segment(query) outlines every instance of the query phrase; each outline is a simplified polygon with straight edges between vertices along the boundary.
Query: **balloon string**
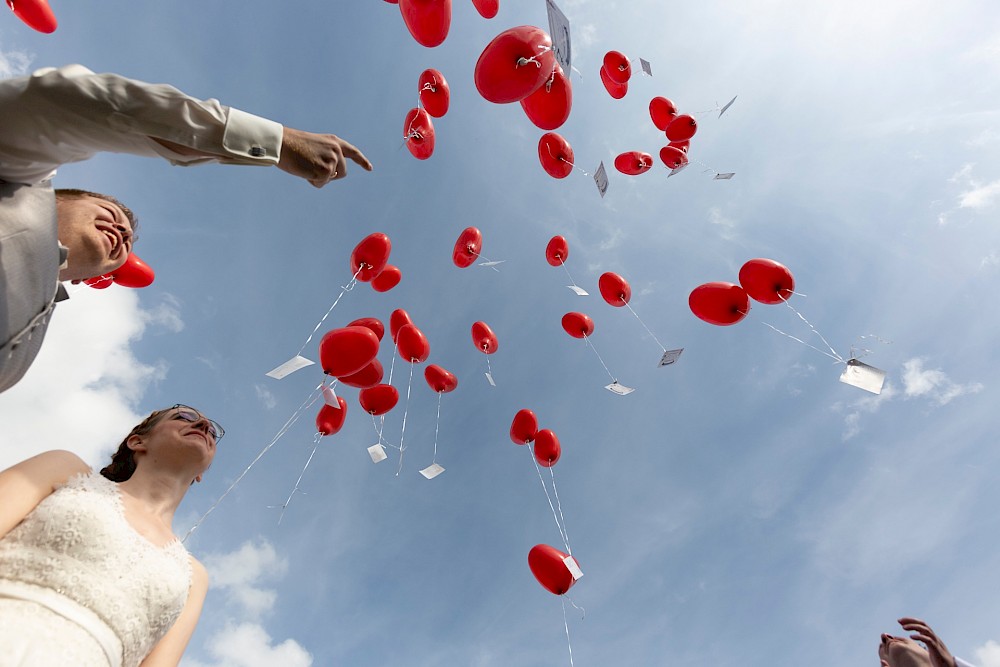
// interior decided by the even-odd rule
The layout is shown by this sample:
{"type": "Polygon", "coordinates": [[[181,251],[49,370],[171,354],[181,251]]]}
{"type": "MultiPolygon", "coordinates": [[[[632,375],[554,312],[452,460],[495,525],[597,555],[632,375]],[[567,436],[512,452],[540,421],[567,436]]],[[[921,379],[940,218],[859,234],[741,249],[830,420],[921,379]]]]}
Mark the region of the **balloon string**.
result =
{"type": "Polygon", "coordinates": [[[666,349],[655,336],[632,308],[630,304],[625,300],[625,305],[632,313],[649,334],[654,340],[661,348],[664,352],[668,351],[666,349]]]}
{"type": "Polygon", "coordinates": [[[793,335],[787,333],[766,322],[761,323],[770,328],[776,332],[789,338],[819,352],[824,355],[833,359],[839,363],[847,363],[838,355],[833,355],[810,344],[793,335]]]}
{"type": "Polygon", "coordinates": [[[438,399],[437,415],[435,427],[434,445],[432,461],[432,465],[436,463],[436,459],[438,440],[439,427],[441,407],[443,392],[438,392],[439,400],[438,399]]]}
{"type": "Polygon", "coordinates": [[[406,405],[404,407],[404,412],[401,429],[400,444],[400,453],[399,466],[397,470],[396,476],[399,476],[402,468],[403,460],[403,456],[405,449],[404,443],[405,429],[408,410],[408,404],[410,397],[410,390],[412,385],[413,367],[416,362],[410,361],[410,376],[407,389],[406,405]]]}
{"type": "MultiPolygon", "coordinates": [[[[494,261],[486,257],[480,253],[476,252],[471,253],[476,257],[485,260],[486,263],[491,263],[494,261]]],[[[488,267],[499,273],[499,268],[498,270],[495,265],[488,267]]]]}
{"type": "Polygon", "coordinates": [[[540,471],[540,467],[533,453],[529,451],[533,463],[552,513],[563,543],[567,550],[567,552],[571,554],[567,536],[563,527],[560,522],[547,487],[540,471]]]}
{"type": "Polygon", "coordinates": [[[197,521],[187,532],[181,541],[184,542],[218,506],[222,501],[238,484],[249,472],[250,470],[291,427],[297,420],[303,411],[313,405],[321,395],[321,386],[316,388],[285,423],[271,441],[260,451],[256,457],[244,470],[229,487],[216,501],[197,521]]]}
{"type": "Polygon", "coordinates": [[[570,604],[576,609],[581,612],[581,620],[585,619],[586,613],[585,608],[578,606],[567,593],[563,595],[563,599],[569,600],[570,604]]]}
{"type": "Polygon", "coordinates": [[[846,362],[836,351],[817,329],[783,297],[782,297],[780,293],[778,295],[789,309],[799,317],[826,345],[835,358],[844,363],[846,362]]]}
{"type": "MultiPolygon", "coordinates": [[[[370,413],[372,417],[373,423],[373,427],[378,437],[378,445],[384,445],[397,449],[399,448],[383,438],[383,430],[379,428],[379,426],[376,421],[376,416],[372,413],[370,413]]],[[[384,415],[380,416],[384,420],[384,415]]],[[[384,426],[384,422],[383,420],[383,428],[384,426]]]]}
{"type": "Polygon", "coordinates": [[[596,347],[592,344],[588,335],[584,334],[584,340],[590,347],[598,358],[605,370],[611,378],[614,383],[617,383],[617,380],[608,368],[603,359],[596,349],[596,347]]]}
{"type": "Polygon", "coordinates": [[[290,503],[294,495],[300,487],[300,483],[316,452],[320,442],[320,439],[323,437],[321,433],[317,433],[314,438],[314,446],[290,494],[286,500],[281,506],[281,512],[279,516],[278,525],[280,526],[284,514],[287,507],[290,503]]]}
{"type": "Polygon", "coordinates": [[[569,630],[565,603],[565,599],[561,595],[562,612],[563,610],[564,622],[565,633],[566,635],[571,667],[574,667],[574,664],[572,648],[569,630]]]}
{"type": "Polygon", "coordinates": [[[562,267],[563,268],[572,284],[571,287],[579,287],[575,282],[567,268],[562,258],[560,256],[559,260],[562,267]]]}
{"type": "Polygon", "coordinates": [[[569,165],[573,168],[578,170],[586,176],[589,176],[588,172],[578,167],[572,162],[561,156],[557,156],[552,153],[551,146],[550,144],[546,143],[546,149],[551,157],[556,160],[564,162],[569,165]]]}
{"type": "MultiPolygon", "coordinates": [[[[393,376],[394,366],[396,358],[396,352],[399,346],[396,346],[394,340],[393,355],[391,361],[389,377],[387,384],[391,385],[393,376]]],[[[382,427],[384,430],[385,415],[383,414],[380,418],[382,427]]],[[[378,430],[381,438],[381,430],[377,429],[378,430]]],[[[374,421],[374,415],[373,418],[374,421]]]]}
{"type": "Polygon", "coordinates": [[[516,63],[516,67],[526,66],[529,63],[535,64],[537,68],[541,69],[541,64],[536,58],[552,50],[550,46],[543,46],[545,45],[538,47],[540,50],[538,54],[529,58],[520,57],[516,63]]]}
{"type": "Polygon", "coordinates": [[[296,356],[301,355],[302,352],[339,302],[345,293],[352,290],[356,284],[358,276],[364,268],[369,266],[362,262],[359,268],[352,278],[348,285],[343,287],[341,292],[326,313],[314,328],[300,348],[296,356]]]}
{"type": "Polygon", "coordinates": [[[489,357],[487,354],[486,358],[488,370],[489,377],[493,378],[492,377],[492,371],[489,357]]]}
{"type": "Polygon", "coordinates": [[[560,520],[563,527],[563,533],[566,539],[567,552],[572,556],[572,553],[569,545],[568,530],[561,505],[561,502],[558,493],[554,475],[554,466],[550,466],[549,469],[552,485],[553,493],[555,497],[560,520]]]}

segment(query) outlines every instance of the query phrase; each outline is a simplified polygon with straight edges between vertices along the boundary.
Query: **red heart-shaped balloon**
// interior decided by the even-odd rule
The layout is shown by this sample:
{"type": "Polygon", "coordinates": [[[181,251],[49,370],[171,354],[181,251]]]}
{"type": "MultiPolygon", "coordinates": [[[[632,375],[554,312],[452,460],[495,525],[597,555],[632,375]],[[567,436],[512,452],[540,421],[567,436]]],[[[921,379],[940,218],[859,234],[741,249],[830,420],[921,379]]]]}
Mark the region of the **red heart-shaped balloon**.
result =
{"type": "Polygon", "coordinates": [[[552,467],[557,463],[561,455],[561,445],[555,433],[549,429],[542,429],[537,432],[535,438],[533,446],[533,452],[536,460],[542,467],[552,467]]]}
{"type": "Polygon", "coordinates": [[[448,111],[450,104],[450,87],[441,72],[436,69],[430,68],[423,71],[418,80],[419,99],[427,113],[436,118],[443,117],[448,111]]]}
{"type": "Polygon", "coordinates": [[[347,403],[343,397],[337,397],[339,409],[329,405],[324,404],[320,410],[316,418],[316,422],[317,432],[325,436],[338,433],[345,423],[347,411],[347,403]]]}
{"type": "Polygon", "coordinates": [[[534,441],[538,430],[538,422],[535,413],[529,409],[521,409],[514,416],[510,429],[510,438],[515,444],[522,445],[527,444],[534,441]]]}
{"type": "Polygon", "coordinates": [[[477,321],[472,325],[471,332],[473,342],[477,349],[486,354],[491,354],[497,351],[498,347],[498,341],[496,336],[490,327],[485,322],[477,321]]]}
{"type": "Polygon", "coordinates": [[[432,390],[438,393],[447,393],[452,391],[457,388],[458,382],[456,376],[439,365],[433,364],[429,364],[425,369],[424,375],[426,381],[432,390]]]}
{"type": "Polygon", "coordinates": [[[319,346],[319,353],[322,367],[327,374],[337,377],[348,376],[358,372],[372,361],[378,353],[379,345],[379,339],[371,329],[361,326],[351,326],[332,330],[324,335],[319,346]]]}
{"type": "Polygon", "coordinates": [[[732,325],[742,320],[747,314],[750,308],[748,295],[742,287],[728,282],[711,282],[696,287],[689,296],[689,307],[696,316],[708,323],[720,326],[732,325]]]}
{"type": "Polygon", "coordinates": [[[619,307],[625,306],[629,301],[631,297],[631,289],[629,283],[621,276],[612,272],[606,272],[600,276],[598,285],[601,294],[605,301],[612,306],[619,307]]]}
{"type": "Polygon", "coordinates": [[[440,45],[446,38],[450,28],[452,13],[452,0],[397,0],[405,24],[416,41],[423,46],[431,48],[440,45]]]}
{"type": "Polygon", "coordinates": [[[468,227],[462,231],[455,243],[453,250],[453,263],[460,268],[466,268],[475,262],[479,255],[482,245],[482,235],[479,229],[475,227],[468,227]]]}
{"type": "Polygon", "coordinates": [[[397,333],[396,342],[400,357],[405,361],[412,363],[420,363],[426,360],[429,355],[430,348],[428,340],[421,330],[412,324],[406,324],[401,327],[397,333]]]}
{"type": "Polygon", "coordinates": [[[382,272],[387,262],[391,249],[391,241],[385,233],[372,233],[359,242],[352,252],[350,259],[350,264],[352,275],[357,274],[357,279],[362,282],[370,281],[382,272]]]}
{"type": "Polygon", "coordinates": [[[565,559],[572,557],[551,546],[543,544],[538,544],[529,551],[528,558],[528,564],[532,573],[542,586],[552,593],[558,595],[566,593],[574,584],[576,580],[566,564],[565,559]]]}
{"type": "Polygon", "coordinates": [[[564,263],[568,257],[569,250],[567,240],[562,236],[557,235],[551,238],[546,247],[545,251],[546,261],[553,266],[558,266],[564,263]]]}
{"type": "Polygon", "coordinates": [[[385,384],[376,384],[374,386],[362,389],[359,393],[359,403],[363,409],[370,414],[377,416],[387,413],[397,404],[399,397],[397,389],[391,385],[385,384]]]}
{"type": "Polygon", "coordinates": [[[594,324],[591,318],[586,314],[579,312],[569,312],[564,315],[562,319],[562,325],[565,331],[572,337],[582,339],[592,334],[594,330],[594,324]]]}
{"type": "Polygon", "coordinates": [[[773,260],[761,258],[748,260],[739,271],[739,282],[750,297],[764,304],[777,304],[788,300],[793,293],[795,284],[793,275],[787,267],[773,260]]]}
{"type": "Polygon", "coordinates": [[[476,88],[486,100],[495,103],[511,103],[524,99],[543,85],[552,72],[555,62],[551,39],[542,29],[532,26],[519,26],[502,32],[487,45],[476,63],[474,76],[476,88]]]}
{"type": "Polygon", "coordinates": [[[548,132],[539,139],[538,152],[540,162],[544,170],[551,176],[558,179],[567,177],[572,171],[574,164],[574,153],[569,143],[560,134],[553,132],[548,132]]]}

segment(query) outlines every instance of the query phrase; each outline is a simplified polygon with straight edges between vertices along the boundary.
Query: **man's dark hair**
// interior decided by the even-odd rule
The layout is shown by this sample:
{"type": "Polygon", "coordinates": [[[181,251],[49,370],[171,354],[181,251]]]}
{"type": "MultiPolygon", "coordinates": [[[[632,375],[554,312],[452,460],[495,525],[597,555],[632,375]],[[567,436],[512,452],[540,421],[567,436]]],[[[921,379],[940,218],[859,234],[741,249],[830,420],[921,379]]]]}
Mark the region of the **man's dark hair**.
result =
{"type": "Polygon", "coordinates": [[[91,197],[103,200],[113,204],[122,210],[128,219],[132,230],[132,239],[133,243],[137,240],[138,226],[138,218],[133,211],[116,198],[112,196],[80,189],[55,189],[55,194],[57,199],[80,199],[86,197],[91,197]]]}

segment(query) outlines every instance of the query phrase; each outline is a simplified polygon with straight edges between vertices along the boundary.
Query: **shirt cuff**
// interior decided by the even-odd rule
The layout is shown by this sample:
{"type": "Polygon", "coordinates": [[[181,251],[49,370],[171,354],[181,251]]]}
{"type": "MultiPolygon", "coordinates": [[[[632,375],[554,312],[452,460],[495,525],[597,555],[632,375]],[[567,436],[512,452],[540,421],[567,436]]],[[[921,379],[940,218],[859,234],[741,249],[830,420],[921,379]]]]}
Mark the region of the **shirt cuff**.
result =
{"type": "Polygon", "coordinates": [[[228,111],[227,120],[223,138],[223,147],[229,154],[243,162],[259,161],[263,164],[278,164],[283,134],[283,126],[279,123],[230,107],[228,111]]]}

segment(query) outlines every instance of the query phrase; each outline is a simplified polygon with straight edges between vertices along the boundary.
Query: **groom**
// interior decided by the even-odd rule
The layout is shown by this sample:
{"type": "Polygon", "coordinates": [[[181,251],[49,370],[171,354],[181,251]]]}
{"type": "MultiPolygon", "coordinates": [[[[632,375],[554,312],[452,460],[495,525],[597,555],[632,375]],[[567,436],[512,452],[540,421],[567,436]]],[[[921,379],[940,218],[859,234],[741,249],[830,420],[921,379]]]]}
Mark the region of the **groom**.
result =
{"type": "Polygon", "coordinates": [[[61,164],[85,160],[104,150],[161,158],[182,166],[211,162],[241,165],[275,166],[318,187],[347,176],[348,159],[371,172],[372,165],[359,149],[335,135],[305,132],[220,104],[216,99],[197,100],[166,84],[150,84],[113,74],[97,74],[80,65],[40,69],[32,75],[0,81],[0,381],[0,393],[19,382],[37,354],[55,303],[68,297],[60,280],[82,280],[111,272],[126,262],[135,233],[135,215],[113,197],[79,190],[54,191],[50,181],[61,164]]]}

